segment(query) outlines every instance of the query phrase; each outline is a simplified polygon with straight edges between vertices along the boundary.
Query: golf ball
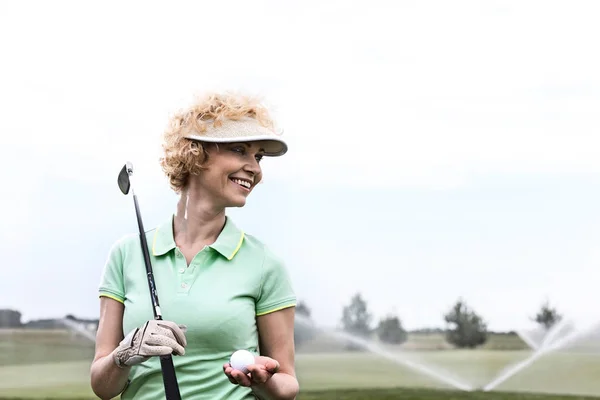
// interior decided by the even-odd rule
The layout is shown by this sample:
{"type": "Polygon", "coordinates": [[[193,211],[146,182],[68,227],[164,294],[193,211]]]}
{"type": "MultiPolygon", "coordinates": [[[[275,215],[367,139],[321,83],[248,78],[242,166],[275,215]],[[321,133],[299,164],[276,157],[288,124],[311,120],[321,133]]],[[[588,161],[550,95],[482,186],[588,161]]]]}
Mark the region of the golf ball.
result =
{"type": "Polygon", "coordinates": [[[255,361],[254,355],[250,352],[246,350],[238,350],[233,353],[230,359],[230,364],[233,368],[241,371],[245,373],[249,373],[247,366],[254,363],[255,361]]]}

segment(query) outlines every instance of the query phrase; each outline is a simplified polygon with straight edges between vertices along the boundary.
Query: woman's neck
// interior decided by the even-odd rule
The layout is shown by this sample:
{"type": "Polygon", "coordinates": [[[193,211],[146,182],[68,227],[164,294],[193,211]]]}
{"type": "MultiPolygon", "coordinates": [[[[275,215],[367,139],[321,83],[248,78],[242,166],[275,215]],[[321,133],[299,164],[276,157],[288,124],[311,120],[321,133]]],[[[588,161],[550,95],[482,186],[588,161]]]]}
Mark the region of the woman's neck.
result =
{"type": "Polygon", "coordinates": [[[214,243],[224,227],[226,217],[224,208],[217,208],[205,201],[197,195],[198,191],[190,190],[183,191],[177,204],[177,210],[174,219],[174,238],[177,245],[181,247],[190,248],[202,247],[214,243]]]}

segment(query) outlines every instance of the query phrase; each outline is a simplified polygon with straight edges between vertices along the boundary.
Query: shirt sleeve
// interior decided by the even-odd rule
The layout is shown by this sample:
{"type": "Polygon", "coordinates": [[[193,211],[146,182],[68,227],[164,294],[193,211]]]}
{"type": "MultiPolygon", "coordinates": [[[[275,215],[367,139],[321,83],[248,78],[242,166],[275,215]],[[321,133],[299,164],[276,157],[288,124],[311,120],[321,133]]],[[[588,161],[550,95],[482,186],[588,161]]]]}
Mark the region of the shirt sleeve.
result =
{"type": "Polygon", "coordinates": [[[256,316],[263,315],[296,305],[296,297],[290,277],[286,267],[282,260],[265,247],[265,257],[263,262],[263,266],[261,288],[256,303],[256,316]]]}
{"type": "Polygon", "coordinates": [[[117,241],[111,248],[104,266],[102,275],[100,280],[99,291],[99,295],[100,297],[104,296],[115,300],[124,303],[125,297],[123,270],[123,259],[122,254],[121,241],[117,241]]]}

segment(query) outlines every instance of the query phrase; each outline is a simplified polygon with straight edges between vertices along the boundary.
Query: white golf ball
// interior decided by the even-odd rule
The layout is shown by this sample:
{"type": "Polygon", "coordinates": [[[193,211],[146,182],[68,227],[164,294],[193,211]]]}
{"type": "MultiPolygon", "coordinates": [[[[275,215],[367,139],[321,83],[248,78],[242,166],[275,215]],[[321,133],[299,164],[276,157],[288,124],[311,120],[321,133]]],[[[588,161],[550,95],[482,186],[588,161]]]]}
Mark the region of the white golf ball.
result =
{"type": "Polygon", "coordinates": [[[241,371],[245,373],[249,373],[247,366],[251,364],[254,364],[255,360],[254,355],[250,352],[246,350],[238,350],[233,353],[230,359],[230,363],[233,368],[241,371]]]}

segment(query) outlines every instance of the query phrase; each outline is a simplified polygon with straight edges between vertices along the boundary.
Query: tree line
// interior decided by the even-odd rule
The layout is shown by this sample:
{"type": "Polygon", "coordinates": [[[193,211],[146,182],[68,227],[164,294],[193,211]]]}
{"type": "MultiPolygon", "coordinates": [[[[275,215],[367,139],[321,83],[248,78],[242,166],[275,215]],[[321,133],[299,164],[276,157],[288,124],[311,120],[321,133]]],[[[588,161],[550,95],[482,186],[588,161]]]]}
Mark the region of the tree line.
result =
{"type": "MultiPolygon", "coordinates": [[[[407,340],[408,334],[399,316],[394,314],[389,314],[375,322],[372,313],[369,309],[367,302],[360,293],[356,293],[351,298],[348,304],[343,307],[340,323],[342,329],[346,332],[361,338],[370,339],[375,336],[382,342],[390,344],[402,344],[407,340]]],[[[448,343],[458,348],[473,348],[485,344],[489,336],[487,322],[466,303],[463,299],[459,298],[446,313],[442,315],[442,320],[445,324],[445,329],[433,329],[429,331],[440,331],[444,333],[445,339],[448,343]]],[[[548,330],[562,319],[562,315],[546,300],[535,315],[531,319],[541,326],[544,330],[548,330]]],[[[300,345],[314,337],[315,332],[303,324],[296,324],[295,331],[295,337],[296,345],[300,345]]],[[[296,313],[306,318],[311,319],[311,310],[306,302],[300,301],[296,308],[296,313]]]]}

